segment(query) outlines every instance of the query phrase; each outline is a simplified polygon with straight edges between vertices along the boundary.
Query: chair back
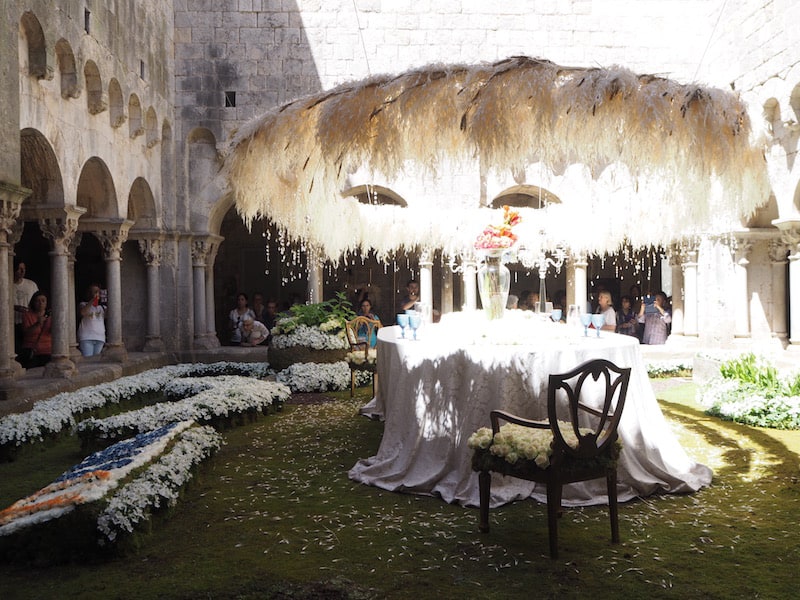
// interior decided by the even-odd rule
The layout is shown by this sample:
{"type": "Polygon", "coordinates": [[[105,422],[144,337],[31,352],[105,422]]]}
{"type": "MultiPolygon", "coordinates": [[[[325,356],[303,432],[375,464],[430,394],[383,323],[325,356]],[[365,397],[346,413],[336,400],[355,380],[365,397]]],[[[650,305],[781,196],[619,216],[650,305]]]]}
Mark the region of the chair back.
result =
{"type": "Polygon", "coordinates": [[[373,343],[377,336],[377,330],[382,327],[380,320],[374,319],[364,316],[358,316],[344,324],[347,338],[351,351],[363,350],[366,358],[373,343]]]}
{"type": "Polygon", "coordinates": [[[564,456],[580,459],[590,459],[602,454],[617,440],[617,430],[625,403],[631,372],[631,368],[621,368],[604,359],[595,359],[587,362],[566,373],[549,375],[548,392],[548,415],[554,441],[554,456],[564,456]],[[577,438],[577,447],[568,443],[564,436],[577,438]]]}

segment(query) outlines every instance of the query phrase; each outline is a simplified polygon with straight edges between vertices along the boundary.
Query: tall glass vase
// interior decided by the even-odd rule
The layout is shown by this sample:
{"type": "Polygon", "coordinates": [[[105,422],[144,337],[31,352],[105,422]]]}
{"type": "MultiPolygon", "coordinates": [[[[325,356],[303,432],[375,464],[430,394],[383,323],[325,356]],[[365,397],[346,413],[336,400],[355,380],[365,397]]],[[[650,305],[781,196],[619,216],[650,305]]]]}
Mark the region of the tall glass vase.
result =
{"type": "Polygon", "coordinates": [[[501,261],[502,252],[488,253],[478,271],[478,286],[484,313],[489,320],[499,319],[503,317],[505,310],[510,287],[511,277],[509,269],[501,261]]]}

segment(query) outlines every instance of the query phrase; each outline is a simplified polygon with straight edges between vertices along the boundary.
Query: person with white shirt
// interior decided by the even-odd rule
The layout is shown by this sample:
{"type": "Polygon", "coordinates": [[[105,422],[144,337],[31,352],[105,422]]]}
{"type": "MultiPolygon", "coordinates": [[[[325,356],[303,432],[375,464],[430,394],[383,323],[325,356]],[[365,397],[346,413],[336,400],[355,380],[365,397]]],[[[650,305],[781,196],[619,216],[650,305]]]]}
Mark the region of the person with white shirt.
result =
{"type": "Polygon", "coordinates": [[[38,285],[32,280],[25,278],[26,272],[26,263],[19,258],[14,257],[14,312],[15,334],[15,351],[18,352],[21,346],[23,334],[23,316],[29,309],[29,303],[34,294],[39,290],[38,285]]]}
{"type": "Polygon", "coordinates": [[[88,289],[87,300],[79,304],[79,310],[81,318],[78,330],[78,343],[81,354],[87,357],[100,354],[105,344],[106,338],[106,330],[105,325],[106,309],[100,301],[100,286],[96,284],[91,284],[88,289]]]}

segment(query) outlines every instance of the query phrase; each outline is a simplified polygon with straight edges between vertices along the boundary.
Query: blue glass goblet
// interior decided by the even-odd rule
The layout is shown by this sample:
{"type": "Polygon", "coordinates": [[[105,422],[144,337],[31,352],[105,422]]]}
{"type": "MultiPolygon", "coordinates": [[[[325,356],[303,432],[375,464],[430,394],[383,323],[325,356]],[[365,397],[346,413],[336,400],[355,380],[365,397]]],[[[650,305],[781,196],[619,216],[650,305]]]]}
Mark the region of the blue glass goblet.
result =
{"type": "Polygon", "coordinates": [[[600,337],[600,329],[604,326],[605,322],[605,316],[602,314],[594,314],[591,319],[594,326],[596,330],[597,337],[600,337]]]}
{"type": "Polygon", "coordinates": [[[414,315],[410,315],[409,323],[411,328],[413,331],[414,335],[413,339],[416,340],[417,338],[417,330],[421,324],[421,315],[417,314],[412,314],[414,315]]]}
{"type": "Polygon", "coordinates": [[[405,330],[409,325],[409,314],[402,313],[397,315],[397,323],[401,328],[401,337],[405,340],[405,330]]]}
{"type": "Polygon", "coordinates": [[[581,313],[580,318],[582,323],[584,327],[584,336],[587,337],[588,335],[588,328],[592,321],[592,315],[588,313],[581,313]]]}

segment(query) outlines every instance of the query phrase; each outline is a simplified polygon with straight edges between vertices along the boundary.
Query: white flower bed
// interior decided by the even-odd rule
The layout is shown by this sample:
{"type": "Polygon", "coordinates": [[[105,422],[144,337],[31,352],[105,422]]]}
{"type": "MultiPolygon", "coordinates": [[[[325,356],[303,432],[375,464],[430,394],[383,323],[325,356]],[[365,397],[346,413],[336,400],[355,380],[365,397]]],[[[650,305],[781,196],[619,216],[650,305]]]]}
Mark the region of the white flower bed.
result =
{"type": "MultiPolygon", "coordinates": [[[[350,368],[345,360],[332,363],[296,363],[278,373],[275,380],[288,385],[292,392],[321,392],[343,390],[350,387],[350,368]]],[[[371,374],[367,371],[357,371],[356,376],[356,386],[365,385],[371,381],[371,374]]]]}
{"type": "Polygon", "coordinates": [[[76,428],[77,433],[83,437],[91,436],[97,439],[112,438],[137,432],[148,431],[173,421],[191,419],[200,422],[207,422],[217,418],[222,418],[252,410],[263,411],[275,403],[285,402],[291,394],[290,388],[280,383],[270,382],[240,376],[217,376],[219,377],[193,378],[187,383],[177,382],[170,384],[188,391],[201,390],[196,395],[174,402],[165,402],[101,419],[89,418],[78,424],[76,428]]]}
{"type": "Polygon", "coordinates": [[[71,392],[62,393],[35,404],[29,412],[8,415],[0,419],[0,447],[8,444],[17,446],[34,441],[42,441],[45,436],[58,433],[66,428],[75,426],[76,418],[83,413],[111,404],[116,404],[142,394],[158,392],[166,385],[177,378],[195,375],[210,375],[218,373],[236,372],[242,374],[246,373],[254,377],[264,377],[267,373],[267,365],[260,363],[238,363],[221,362],[210,364],[180,364],[152,370],[71,392]]]}
{"type": "Polygon", "coordinates": [[[273,335],[272,342],[272,347],[281,349],[298,346],[304,346],[316,350],[330,350],[345,349],[350,348],[343,330],[336,333],[328,333],[320,327],[311,327],[299,324],[289,332],[282,334],[273,335]]]}
{"type": "MultiPolygon", "coordinates": [[[[186,434],[193,425],[193,421],[174,422],[158,429],[118,443],[91,455],[64,473],[51,484],[0,512],[0,536],[9,535],[20,529],[57,518],[72,511],[79,505],[95,502],[107,497],[119,484],[135,470],[149,463],[162,454],[172,440],[186,434]]],[[[211,449],[219,447],[219,439],[211,440],[210,434],[204,434],[208,445],[200,457],[206,456],[211,449]]],[[[190,434],[189,440],[198,439],[198,434],[190,434]]]]}
{"type": "Polygon", "coordinates": [[[98,529],[109,541],[114,542],[120,532],[132,532],[137,524],[148,519],[152,510],[159,508],[163,503],[173,507],[177,501],[180,490],[192,478],[192,468],[213,454],[221,445],[221,436],[212,428],[208,426],[190,428],[183,433],[170,451],[162,456],[141,475],[123,487],[113,497],[99,517],[97,523],[98,529]]]}

